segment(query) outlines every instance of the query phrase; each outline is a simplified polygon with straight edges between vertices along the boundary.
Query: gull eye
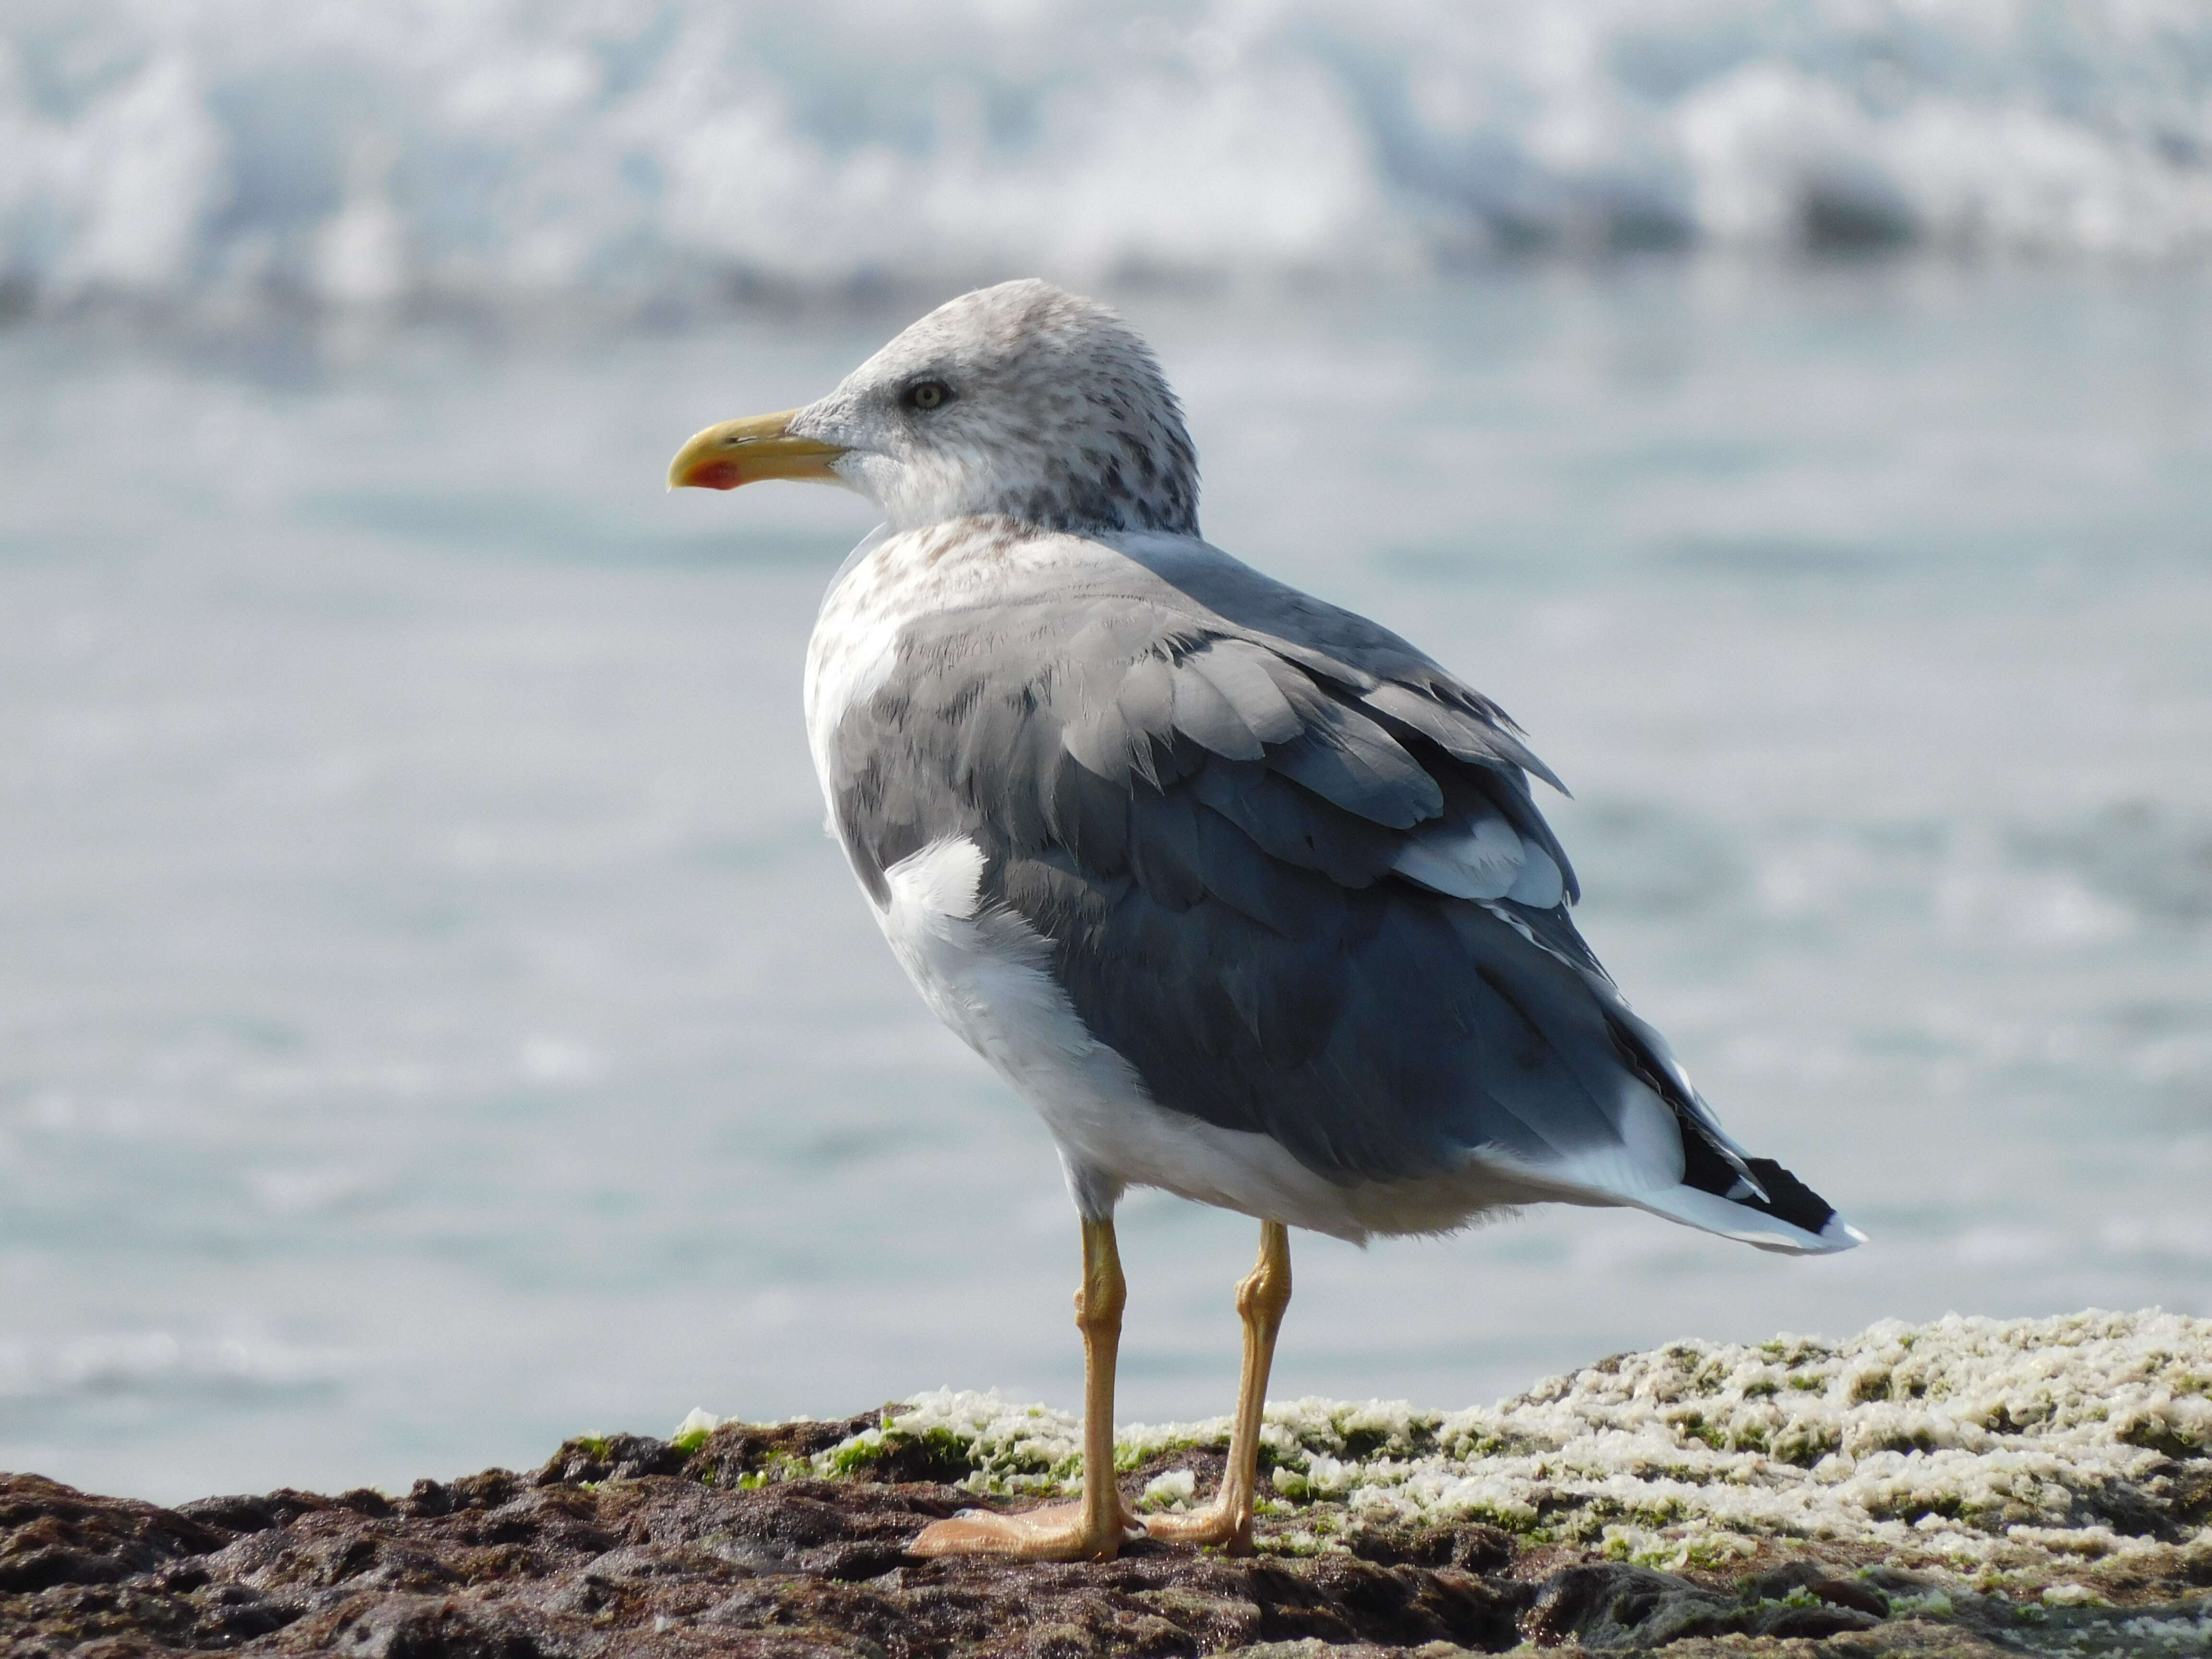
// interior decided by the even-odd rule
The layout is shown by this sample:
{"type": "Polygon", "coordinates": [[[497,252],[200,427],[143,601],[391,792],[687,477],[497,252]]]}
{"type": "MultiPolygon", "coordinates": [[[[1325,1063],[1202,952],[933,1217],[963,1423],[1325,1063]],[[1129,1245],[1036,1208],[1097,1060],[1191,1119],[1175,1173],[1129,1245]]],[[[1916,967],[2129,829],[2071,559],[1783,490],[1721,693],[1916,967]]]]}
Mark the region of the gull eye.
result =
{"type": "Polygon", "coordinates": [[[946,386],[938,380],[922,380],[908,387],[903,395],[902,402],[910,408],[925,412],[934,410],[951,400],[952,394],[946,386]]]}

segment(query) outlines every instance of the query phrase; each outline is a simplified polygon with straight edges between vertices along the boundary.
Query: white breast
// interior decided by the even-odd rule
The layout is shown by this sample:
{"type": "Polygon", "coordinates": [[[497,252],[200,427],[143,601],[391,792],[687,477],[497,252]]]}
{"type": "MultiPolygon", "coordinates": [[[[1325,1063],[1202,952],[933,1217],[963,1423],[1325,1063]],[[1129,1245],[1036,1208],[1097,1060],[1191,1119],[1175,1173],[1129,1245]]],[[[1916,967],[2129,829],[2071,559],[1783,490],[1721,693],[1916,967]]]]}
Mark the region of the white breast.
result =
{"type": "Polygon", "coordinates": [[[884,526],[864,539],[848,557],[825,597],[809,643],[803,694],[808,738],[818,779],[827,788],[829,743],[846,709],[878,688],[894,665],[897,631],[915,611],[914,596],[901,578],[901,563],[880,556],[904,538],[892,536],[884,526]]]}

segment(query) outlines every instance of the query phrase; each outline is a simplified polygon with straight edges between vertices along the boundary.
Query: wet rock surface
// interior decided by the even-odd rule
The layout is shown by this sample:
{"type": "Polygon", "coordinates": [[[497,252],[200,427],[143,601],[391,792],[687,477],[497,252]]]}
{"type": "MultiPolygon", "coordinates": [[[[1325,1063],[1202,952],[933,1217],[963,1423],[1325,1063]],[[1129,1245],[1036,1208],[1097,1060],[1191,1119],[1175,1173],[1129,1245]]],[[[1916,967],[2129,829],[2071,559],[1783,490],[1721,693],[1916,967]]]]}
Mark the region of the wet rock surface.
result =
{"type": "MultiPolygon", "coordinates": [[[[842,1479],[819,1476],[819,1455],[878,1422],[875,1414],[835,1422],[725,1426],[686,1443],[625,1435],[568,1442],[539,1470],[418,1481],[406,1495],[277,1493],[204,1499],[173,1509],[85,1494],[33,1475],[0,1476],[0,1654],[113,1659],[191,1651],[379,1656],[390,1659],[581,1659],[595,1656],[1040,1656],[1247,1654],[1278,1659],[1504,1650],[1522,1645],[1698,1655],[1769,1650],[1850,1658],[2014,1650],[2183,1650],[2205,1608],[2190,1583],[2110,1585],[2093,1607],[2024,1607],[2005,1595],[1931,1590],[1924,1580],[1833,1551],[1778,1554],[1727,1573],[1668,1573],[1559,1545],[1534,1547],[1485,1524],[1340,1527],[1328,1548],[1310,1548],[1310,1511],[1269,1517],[1258,1557],[1237,1560],[1140,1540],[1114,1563],[1030,1565],[911,1559],[905,1546],[925,1524],[984,1499],[944,1483],[927,1444],[842,1479]],[[2122,1641],[2128,1616],[2150,1636],[2122,1641]]],[[[1156,1469],[1146,1465],[1124,1477],[1133,1501],[1156,1469]]]]}

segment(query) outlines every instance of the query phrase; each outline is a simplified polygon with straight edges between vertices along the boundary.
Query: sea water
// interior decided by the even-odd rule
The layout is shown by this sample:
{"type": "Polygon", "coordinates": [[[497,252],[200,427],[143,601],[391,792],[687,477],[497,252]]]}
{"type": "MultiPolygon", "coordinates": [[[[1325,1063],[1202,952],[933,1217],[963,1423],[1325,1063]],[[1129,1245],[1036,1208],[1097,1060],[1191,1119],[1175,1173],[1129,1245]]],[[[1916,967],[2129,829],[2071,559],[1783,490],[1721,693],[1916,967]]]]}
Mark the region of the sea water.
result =
{"type": "MultiPolygon", "coordinates": [[[[941,1384],[1074,1403],[1076,1231],[1044,1131],[905,986],[823,825],[798,711],[803,647],[826,578],[871,521],[863,502],[820,487],[663,494],[666,458],[698,426],[817,396],[920,307],[744,313],[664,331],[503,332],[458,321],[156,331],[64,319],[0,335],[0,1465],[161,1499],[285,1484],[329,1489],[538,1461],[570,1432],[668,1430],[684,1413],[842,1414],[941,1384]]],[[[1341,287],[1272,301],[1138,286],[1118,295],[1184,394],[1206,473],[1206,528],[1237,555],[1403,631],[1507,707],[1577,795],[1545,802],[1583,876],[1583,927],[1743,1141],[1803,1175],[1871,1235],[1850,1255],[1792,1261],[1628,1212],[1549,1209],[1449,1239],[1351,1247],[1301,1236],[1274,1392],[1468,1406],[1606,1353],[1689,1334],[1718,1342],[1960,1312],[2038,1316],[2091,1304],[2212,1311],[2212,287],[2201,271],[1903,259],[1819,264],[1716,257],[1502,268],[1454,283],[1341,287]]],[[[1231,1291],[1255,1243],[1247,1219],[1139,1193],[1121,1211],[1131,1292],[1121,1413],[1152,1420],[1225,1410],[1237,1368],[1231,1291]]]]}

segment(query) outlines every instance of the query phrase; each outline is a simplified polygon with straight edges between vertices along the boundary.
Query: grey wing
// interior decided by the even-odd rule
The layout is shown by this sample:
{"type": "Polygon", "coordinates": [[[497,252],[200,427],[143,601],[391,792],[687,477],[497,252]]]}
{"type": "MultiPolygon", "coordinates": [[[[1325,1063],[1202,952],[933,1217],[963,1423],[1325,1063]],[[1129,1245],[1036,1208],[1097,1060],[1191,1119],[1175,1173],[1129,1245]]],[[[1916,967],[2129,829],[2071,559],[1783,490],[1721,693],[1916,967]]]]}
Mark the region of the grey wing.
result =
{"type": "Polygon", "coordinates": [[[1221,1127],[1267,1133],[1311,1170],[1339,1183],[1419,1178],[1487,1156],[1599,1192],[1686,1182],[1754,1206],[1786,1206],[1790,1224],[1817,1235],[1830,1212],[1818,1198],[1782,1191],[1725,1138],[1656,1035],[1630,1013],[1568,917],[1574,877],[1528,791],[1529,757],[1499,711],[1400,641],[1367,650],[1364,662],[1228,619],[1209,595],[1188,610],[1152,596],[1095,593],[1015,600],[908,624],[890,677],[840,725],[831,790],[853,864],[880,898],[884,869],[945,835],[972,835],[987,854],[984,895],[1022,915],[1051,945],[1054,973],[1091,1032],[1128,1060],[1159,1103],[1221,1127]],[[1632,1116],[1655,1100],[1680,1144],[1656,1150],[1637,1145],[1632,1116]]]}

